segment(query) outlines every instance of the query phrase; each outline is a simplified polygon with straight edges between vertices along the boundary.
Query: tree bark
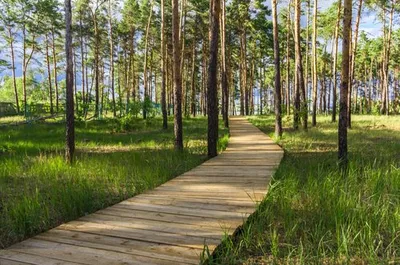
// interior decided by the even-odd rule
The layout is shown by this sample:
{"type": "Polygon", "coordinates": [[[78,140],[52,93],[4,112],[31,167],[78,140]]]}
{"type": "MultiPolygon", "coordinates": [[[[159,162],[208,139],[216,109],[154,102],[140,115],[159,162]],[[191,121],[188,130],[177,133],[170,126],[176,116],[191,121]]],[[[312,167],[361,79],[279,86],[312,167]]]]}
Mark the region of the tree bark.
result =
{"type": "Polygon", "coordinates": [[[73,86],[74,81],[73,70],[72,37],[72,19],[71,4],[71,0],[65,0],[65,18],[66,32],[65,41],[66,63],[67,63],[66,68],[66,146],[65,157],[68,164],[73,162],[75,147],[74,117],[74,109],[73,86]]]}
{"type": "Polygon", "coordinates": [[[209,54],[208,77],[207,103],[208,117],[208,156],[209,158],[217,156],[218,128],[218,100],[217,96],[218,92],[217,85],[218,57],[218,48],[219,26],[220,0],[210,0],[210,31],[209,35],[210,37],[209,54]]]}
{"type": "Polygon", "coordinates": [[[337,102],[337,68],[338,48],[339,32],[342,4],[342,0],[339,0],[338,5],[338,10],[336,23],[335,28],[334,39],[333,65],[332,75],[333,81],[333,94],[332,113],[332,122],[336,122],[337,102]]]}
{"type": "Polygon", "coordinates": [[[48,36],[46,33],[45,38],[46,45],[45,43],[46,49],[46,59],[47,69],[48,79],[49,89],[50,107],[50,112],[53,116],[54,111],[53,106],[53,93],[51,75],[50,63],[49,48],[48,40],[48,36]]]}
{"type": "Polygon", "coordinates": [[[180,46],[180,42],[179,13],[178,0],[172,0],[172,24],[173,56],[173,67],[174,83],[173,81],[174,89],[174,123],[175,145],[176,150],[183,150],[183,143],[182,120],[182,87],[180,67],[181,62],[180,53],[181,51],[180,46]]]}
{"type": "Polygon", "coordinates": [[[274,92],[275,112],[275,135],[278,139],[282,136],[282,132],[281,101],[281,87],[280,64],[280,59],[279,42],[278,31],[277,6],[277,0],[272,0],[272,12],[273,28],[274,54],[275,76],[275,88],[274,92]]]}
{"type": "Polygon", "coordinates": [[[351,96],[353,83],[354,79],[355,65],[357,49],[358,41],[359,24],[360,24],[361,15],[363,0],[359,0],[359,4],[358,9],[354,35],[354,43],[351,44],[352,53],[351,53],[350,61],[351,60],[350,70],[348,96],[348,112],[347,110],[348,119],[347,117],[348,128],[351,128],[351,96]]]}
{"type": "Polygon", "coordinates": [[[52,31],[52,43],[53,61],[53,66],[54,78],[56,103],[56,112],[59,112],[59,93],[58,82],[57,63],[57,59],[55,47],[55,31],[53,26],[52,31]]]}
{"type": "Polygon", "coordinates": [[[348,99],[349,79],[350,67],[350,57],[349,59],[351,36],[350,38],[352,15],[352,0],[344,0],[344,8],[343,29],[342,52],[343,54],[341,75],[340,106],[339,118],[338,133],[338,157],[340,165],[342,169],[347,169],[348,159],[347,132],[347,127],[348,123],[347,121],[348,115],[347,111],[348,99]]]}
{"type": "Polygon", "coordinates": [[[225,0],[220,0],[221,2],[221,57],[222,70],[221,77],[221,86],[224,100],[222,106],[223,110],[223,114],[224,126],[227,128],[229,128],[229,93],[228,82],[226,56],[226,17],[225,0]]]}
{"type": "Polygon", "coordinates": [[[153,11],[152,12],[153,5],[153,1],[151,1],[150,6],[149,12],[150,12],[147,23],[145,37],[145,48],[144,63],[143,76],[144,94],[144,98],[143,119],[147,119],[146,100],[147,102],[149,96],[148,77],[147,69],[148,67],[148,44],[149,34],[151,22],[153,11]]]}
{"type": "Polygon", "coordinates": [[[316,45],[317,35],[317,16],[318,0],[314,0],[313,19],[313,34],[312,39],[313,37],[312,43],[312,47],[313,67],[312,76],[313,96],[313,103],[312,122],[312,126],[316,126],[317,122],[316,120],[317,106],[317,90],[318,86],[317,79],[317,49],[316,45]]]}
{"type": "MultiPolygon", "coordinates": [[[[290,88],[290,36],[291,26],[290,28],[291,22],[291,18],[290,20],[291,14],[291,1],[289,1],[288,6],[287,25],[287,30],[286,37],[287,41],[286,54],[287,59],[286,86],[286,109],[287,115],[290,115],[290,95],[291,97],[290,88]]],[[[265,73],[265,68],[264,71],[265,73]]]]}
{"type": "Polygon", "coordinates": [[[81,74],[82,92],[82,102],[84,105],[85,101],[85,76],[86,78],[85,71],[84,48],[84,44],[82,30],[82,22],[81,17],[79,21],[80,29],[80,42],[81,60],[81,74]]]}
{"type": "Polygon", "coordinates": [[[193,117],[197,116],[196,115],[196,72],[196,43],[195,39],[193,40],[192,57],[191,78],[191,105],[190,112],[193,117]]]}
{"type": "Polygon", "coordinates": [[[109,21],[110,35],[109,39],[110,49],[110,78],[112,98],[113,114],[114,119],[116,116],[116,103],[115,98],[114,73],[114,49],[113,30],[112,15],[112,11],[111,0],[109,0],[109,6],[108,10],[109,14],[109,21]]]}
{"type": "Polygon", "coordinates": [[[165,40],[165,27],[164,0],[161,0],[161,105],[163,121],[163,129],[167,129],[168,127],[167,116],[167,112],[166,91],[166,82],[165,63],[165,58],[166,54],[165,47],[166,47],[165,40]]]}
{"type": "Polygon", "coordinates": [[[296,74],[297,80],[296,84],[295,107],[294,128],[297,129],[300,121],[300,114],[303,118],[303,126],[306,130],[307,126],[307,104],[305,96],[304,77],[303,73],[302,56],[301,47],[300,22],[301,4],[300,0],[295,0],[295,40],[296,74]],[[302,104],[300,104],[300,92],[301,96],[302,104]]]}
{"type": "MultiPolygon", "coordinates": [[[[247,99],[246,95],[247,87],[247,75],[246,77],[247,73],[246,52],[246,33],[245,29],[242,29],[240,35],[240,67],[239,71],[240,79],[240,115],[245,115],[245,111],[247,104],[247,99]]],[[[247,116],[247,111],[246,114],[247,116]]]]}
{"type": "Polygon", "coordinates": [[[14,90],[15,100],[17,111],[18,114],[20,111],[19,100],[18,96],[18,92],[16,83],[15,64],[14,44],[14,40],[12,32],[11,27],[8,27],[8,32],[10,40],[11,59],[12,76],[13,80],[13,86],[14,90]]]}

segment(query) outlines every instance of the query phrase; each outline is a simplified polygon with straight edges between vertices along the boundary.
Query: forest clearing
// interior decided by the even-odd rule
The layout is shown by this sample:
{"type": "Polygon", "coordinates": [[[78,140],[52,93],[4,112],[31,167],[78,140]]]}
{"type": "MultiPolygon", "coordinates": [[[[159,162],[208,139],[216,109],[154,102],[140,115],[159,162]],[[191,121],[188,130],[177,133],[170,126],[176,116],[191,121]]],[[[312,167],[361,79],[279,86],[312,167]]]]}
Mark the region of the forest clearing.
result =
{"type": "Polygon", "coordinates": [[[197,0],[0,0],[0,265],[52,264],[211,264],[400,264],[400,43],[400,3],[396,0],[197,0]]]}

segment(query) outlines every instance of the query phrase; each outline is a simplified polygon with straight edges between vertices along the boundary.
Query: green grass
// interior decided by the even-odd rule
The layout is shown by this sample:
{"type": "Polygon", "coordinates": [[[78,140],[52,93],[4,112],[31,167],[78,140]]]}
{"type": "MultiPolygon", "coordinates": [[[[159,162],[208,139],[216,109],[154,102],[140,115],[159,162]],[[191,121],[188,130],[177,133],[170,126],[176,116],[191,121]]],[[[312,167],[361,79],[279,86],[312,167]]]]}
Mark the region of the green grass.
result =
{"type": "MultiPolygon", "coordinates": [[[[63,160],[64,144],[64,124],[50,120],[45,122],[18,126],[0,127],[0,248],[11,244],[60,224],[108,206],[152,188],[198,165],[206,159],[207,120],[203,118],[184,119],[184,141],[185,149],[182,153],[173,149],[173,125],[171,120],[167,131],[161,129],[161,119],[153,118],[146,121],[140,119],[130,118],[122,121],[112,120],[78,122],[76,128],[76,137],[77,151],[75,163],[70,167],[63,160]]],[[[229,132],[221,127],[220,134],[219,151],[226,146],[229,132]]]]}
{"type": "MultiPolygon", "coordinates": [[[[318,116],[318,126],[307,131],[292,131],[290,118],[284,121],[285,128],[283,138],[277,142],[285,148],[285,155],[280,166],[275,174],[266,197],[259,206],[257,210],[234,236],[226,238],[209,261],[210,264],[379,264],[400,264],[400,117],[353,116],[353,128],[348,132],[350,159],[348,175],[343,176],[338,169],[337,160],[337,124],[331,123],[329,117],[318,116]]],[[[274,118],[270,116],[251,117],[250,121],[272,137],[274,118]]]]}

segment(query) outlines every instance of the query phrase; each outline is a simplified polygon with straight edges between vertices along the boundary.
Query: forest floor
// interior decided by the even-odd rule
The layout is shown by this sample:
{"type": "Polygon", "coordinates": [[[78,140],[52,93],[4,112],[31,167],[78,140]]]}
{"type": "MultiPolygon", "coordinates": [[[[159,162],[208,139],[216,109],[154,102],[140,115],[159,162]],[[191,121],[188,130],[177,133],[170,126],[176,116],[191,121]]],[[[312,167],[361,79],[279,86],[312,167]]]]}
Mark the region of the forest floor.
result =
{"type": "MultiPolygon", "coordinates": [[[[206,161],[207,145],[207,118],[184,119],[184,152],[176,152],[173,147],[173,122],[169,120],[169,130],[161,130],[162,122],[160,118],[151,118],[147,120],[129,118],[131,119],[76,122],[76,143],[77,147],[76,160],[71,167],[64,162],[64,124],[56,120],[16,126],[0,127],[0,249],[28,237],[34,235],[65,222],[93,212],[153,188],[182,173],[206,161]]],[[[221,126],[220,135],[219,150],[224,149],[228,141],[228,131],[221,126]]]]}
{"type": "MultiPolygon", "coordinates": [[[[350,161],[348,174],[344,175],[338,170],[337,159],[337,123],[330,123],[330,117],[318,116],[318,126],[305,131],[293,131],[290,119],[285,119],[283,139],[277,141],[285,150],[285,155],[271,183],[268,194],[257,210],[247,221],[234,237],[225,239],[208,264],[379,264],[400,264],[400,117],[353,116],[353,125],[349,132],[349,155],[350,161]]],[[[274,116],[264,116],[262,117],[251,117],[250,121],[266,133],[273,137],[274,116]]]]}

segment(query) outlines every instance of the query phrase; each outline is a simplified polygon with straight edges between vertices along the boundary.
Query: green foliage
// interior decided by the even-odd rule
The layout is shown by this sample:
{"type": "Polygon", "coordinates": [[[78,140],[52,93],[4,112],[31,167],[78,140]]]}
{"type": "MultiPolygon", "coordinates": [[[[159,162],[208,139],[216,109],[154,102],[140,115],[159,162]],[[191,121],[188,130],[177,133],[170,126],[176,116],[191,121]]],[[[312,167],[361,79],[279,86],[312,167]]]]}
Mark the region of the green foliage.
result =
{"type": "MultiPolygon", "coordinates": [[[[33,73],[27,75],[26,83],[27,89],[27,97],[30,102],[42,102],[44,98],[41,98],[45,92],[41,89],[39,85],[35,80],[33,73]]],[[[15,102],[15,95],[13,83],[13,79],[9,76],[5,76],[3,84],[0,88],[0,101],[5,102],[15,102]]],[[[22,77],[17,77],[16,82],[19,99],[22,100],[23,96],[22,77]]]]}

